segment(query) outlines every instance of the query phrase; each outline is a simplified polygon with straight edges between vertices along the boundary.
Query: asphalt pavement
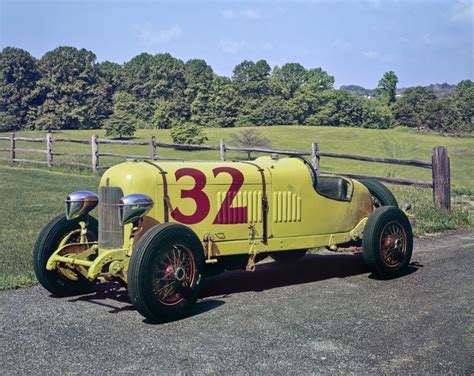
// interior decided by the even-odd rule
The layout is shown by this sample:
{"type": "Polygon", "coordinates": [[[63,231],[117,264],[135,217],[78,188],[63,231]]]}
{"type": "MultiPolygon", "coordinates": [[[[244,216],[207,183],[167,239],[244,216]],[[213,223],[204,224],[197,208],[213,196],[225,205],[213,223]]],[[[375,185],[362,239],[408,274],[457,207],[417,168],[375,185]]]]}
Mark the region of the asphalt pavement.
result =
{"type": "Polygon", "coordinates": [[[406,275],[393,280],[378,280],[367,271],[360,254],[338,254],[308,255],[296,265],[284,266],[272,262],[258,265],[255,272],[236,271],[209,278],[192,316],[182,320],[164,324],[150,324],[131,306],[125,289],[110,283],[101,285],[97,293],[82,297],[52,298],[41,286],[0,292],[0,375],[29,374],[167,374],[299,374],[474,374],[474,338],[468,331],[469,324],[474,321],[474,231],[460,231],[435,237],[416,239],[412,263],[406,275]]]}

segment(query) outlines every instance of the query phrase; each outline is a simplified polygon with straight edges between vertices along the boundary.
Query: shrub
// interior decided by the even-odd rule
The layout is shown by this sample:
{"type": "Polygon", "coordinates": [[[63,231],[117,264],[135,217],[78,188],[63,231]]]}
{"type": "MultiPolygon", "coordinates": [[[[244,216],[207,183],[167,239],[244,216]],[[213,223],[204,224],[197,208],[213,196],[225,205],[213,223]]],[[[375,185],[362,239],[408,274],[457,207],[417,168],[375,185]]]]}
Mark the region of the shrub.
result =
{"type": "Polygon", "coordinates": [[[173,126],[170,133],[172,139],[174,143],[181,144],[191,144],[200,145],[204,143],[208,139],[203,131],[202,127],[195,125],[191,123],[178,123],[173,126]]]}

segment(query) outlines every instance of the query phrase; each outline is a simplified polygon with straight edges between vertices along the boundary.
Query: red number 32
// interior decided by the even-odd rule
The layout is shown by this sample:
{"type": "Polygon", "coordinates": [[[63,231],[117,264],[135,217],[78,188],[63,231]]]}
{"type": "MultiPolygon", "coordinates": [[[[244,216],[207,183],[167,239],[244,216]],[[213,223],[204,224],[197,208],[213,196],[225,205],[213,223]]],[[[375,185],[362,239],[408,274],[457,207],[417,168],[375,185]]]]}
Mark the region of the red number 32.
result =
{"type": "MultiPolygon", "coordinates": [[[[200,222],[206,218],[210,210],[210,202],[208,197],[203,190],[206,185],[206,176],[202,171],[192,168],[183,168],[176,170],[175,175],[178,182],[182,177],[187,176],[191,177],[194,181],[194,186],[188,190],[181,190],[181,198],[190,198],[195,201],[196,207],[194,213],[187,215],[182,213],[177,206],[170,214],[175,220],[184,224],[195,224],[200,222]]],[[[212,170],[215,178],[222,173],[228,173],[232,178],[232,182],[212,224],[234,224],[247,222],[247,206],[237,207],[231,207],[233,200],[242,186],[244,181],[244,176],[241,171],[230,167],[218,167],[212,170]]]]}

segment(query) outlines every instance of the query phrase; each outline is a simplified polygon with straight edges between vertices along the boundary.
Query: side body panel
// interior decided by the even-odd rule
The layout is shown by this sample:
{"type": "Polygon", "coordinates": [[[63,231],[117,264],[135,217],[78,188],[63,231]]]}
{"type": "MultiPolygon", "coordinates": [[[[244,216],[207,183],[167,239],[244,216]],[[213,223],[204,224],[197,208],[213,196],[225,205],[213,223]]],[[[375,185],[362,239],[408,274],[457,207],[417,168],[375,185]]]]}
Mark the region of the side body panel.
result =
{"type": "MultiPolygon", "coordinates": [[[[139,193],[150,195],[156,204],[142,222],[143,234],[150,226],[167,221],[183,223],[191,228],[203,242],[211,235],[216,245],[216,255],[248,253],[252,243],[251,239],[262,239],[264,235],[264,196],[267,196],[268,210],[266,223],[268,240],[266,251],[306,248],[326,242],[330,234],[346,234],[339,236],[342,242],[362,218],[366,217],[372,210],[372,204],[366,188],[358,182],[349,180],[352,197],[352,201],[338,201],[322,196],[315,191],[308,167],[296,158],[273,159],[269,157],[261,157],[250,163],[242,162],[145,162],[131,161],[113,167],[105,172],[101,180],[100,186],[120,187],[124,195],[139,193]]],[[[124,246],[127,246],[132,225],[126,225],[124,233],[124,246]]]]}

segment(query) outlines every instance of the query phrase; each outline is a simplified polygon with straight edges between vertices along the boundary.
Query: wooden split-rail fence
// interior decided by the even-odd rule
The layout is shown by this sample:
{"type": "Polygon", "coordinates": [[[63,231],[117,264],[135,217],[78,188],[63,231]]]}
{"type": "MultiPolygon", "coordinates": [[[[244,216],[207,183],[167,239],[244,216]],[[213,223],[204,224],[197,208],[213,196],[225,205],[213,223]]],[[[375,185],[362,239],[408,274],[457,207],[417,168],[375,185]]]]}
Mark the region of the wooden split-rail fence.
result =
{"type": "Polygon", "coordinates": [[[312,165],[318,173],[330,173],[320,170],[320,158],[337,158],[367,162],[383,163],[387,164],[409,166],[428,169],[432,170],[432,181],[426,181],[341,172],[336,174],[353,178],[370,178],[393,184],[433,189],[433,202],[443,208],[449,210],[451,206],[450,179],[450,164],[447,149],[441,146],[434,147],[432,152],[431,161],[364,156],[326,152],[320,152],[318,143],[312,143],[310,151],[281,150],[259,147],[239,147],[227,145],[221,139],[219,145],[193,145],[158,142],[155,136],[151,137],[150,141],[116,140],[102,139],[93,133],[91,140],[68,138],[53,138],[53,134],[48,132],[45,137],[34,138],[17,136],[14,132],[9,136],[0,136],[0,140],[10,140],[10,148],[0,148],[0,151],[11,153],[9,158],[0,158],[5,161],[14,162],[38,163],[51,167],[58,164],[63,164],[90,168],[93,172],[110,167],[99,165],[100,157],[111,157],[156,160],[177,160],[157,154],[157,148],[171,148],[177,150],[195,151],[210,150],[220,151],[220,161],[225,161],[227,151],[248,152],[255,152],[271,154],[302,156],[310,156],[312,165]],[[149,155],[130,155],[118,153],[100,152],[99,144],[137,145],[149,147],[149,155]],[[62,142],[90,145],[90,151],[82,153],[54,151],[54,144],[62,142]],[[91,157],[91,164],[72,162],[61,162],[55,161],[54,156],[91,157]],[[46,160],[37,160],[17,158],[17,152],[44,154],[46,160]],[[17,147],[17,142],[40,143],[45,143],[46,147],[42,149],[17,147]]]}

